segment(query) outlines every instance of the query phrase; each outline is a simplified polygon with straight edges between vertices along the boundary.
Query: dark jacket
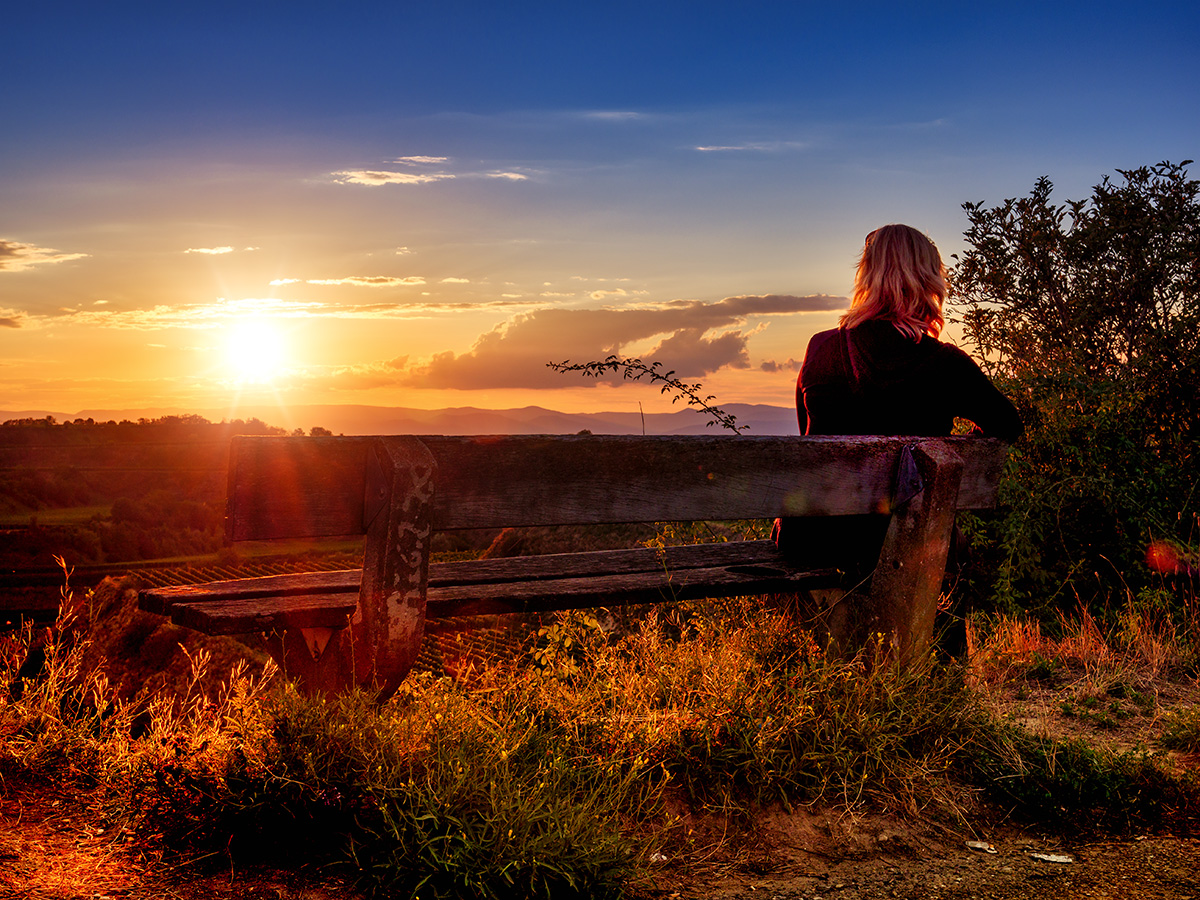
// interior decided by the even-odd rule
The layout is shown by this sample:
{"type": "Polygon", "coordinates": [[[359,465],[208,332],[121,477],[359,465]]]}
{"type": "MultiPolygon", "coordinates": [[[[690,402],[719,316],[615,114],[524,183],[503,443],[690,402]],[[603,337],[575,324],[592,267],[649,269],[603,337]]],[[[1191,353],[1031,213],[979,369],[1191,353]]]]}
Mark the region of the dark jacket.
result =
{"type": "Polygon", "coordinates": [[[949,436],[956,417],[971,421],[982,434],[1013,442],[1024,432],[1015,407],[992,384],[976,363],[964,351],[926,335],[918,342],[906,337],[889,322],[874,319],[851,329],[835,329],[816,334],[810,341],[797,385],[797,410],[802,434],[949,436]]]}
{"type": "MultiPolygon", "coordinates": [[[[835,329],[816,334],[810,341],[797,383],[797,411],[801,433],[819,435],[893,435],[938,436],[951,434],[956,417],[971,421],[979,434],[1014,442],[1024,430],[1014,405],[998,391],[974,361],[964,352],[927,335],[915,342],[884,320],[871,320],[851,329],[835,329]]],[[[877,558],[889,518],[880,515],[828,518],[788,518],[776,520],[775,541],[796,563],[819,567],[837,566],[855,578],[866,577],[877,558]]]]}

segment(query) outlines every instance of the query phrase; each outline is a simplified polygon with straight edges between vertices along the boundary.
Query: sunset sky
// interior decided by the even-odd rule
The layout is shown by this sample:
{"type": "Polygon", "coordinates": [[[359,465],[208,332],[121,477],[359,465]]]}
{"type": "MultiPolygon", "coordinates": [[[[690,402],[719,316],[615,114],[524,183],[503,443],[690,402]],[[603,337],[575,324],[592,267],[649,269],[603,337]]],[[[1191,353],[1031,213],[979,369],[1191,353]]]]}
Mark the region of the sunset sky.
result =
{"type": "Polygon", "coordinates": [[[599,359],[612,352],[660,360],[726,402],[792,403],[796,367],[811,333],[836,324],[865,233],[895,220],[926,230],[947,256],[962,249],[963,201],[997,202],[1028,193],[1038,175],[1052,178],[1058,200],[1085,197],[1106,173],[1200,154],[1196,61],[1200,38],[1198,3],[952,3],[667,2],[203,3],[49,3],[9,4],[0,43],[5,96],[0,131],[0,411],[164,408],[236,411],[247,402],[503,407],[533,404],[567,411],[671,408],[654,390],[598,384],[547,370],[546,361],[599,359]]]}

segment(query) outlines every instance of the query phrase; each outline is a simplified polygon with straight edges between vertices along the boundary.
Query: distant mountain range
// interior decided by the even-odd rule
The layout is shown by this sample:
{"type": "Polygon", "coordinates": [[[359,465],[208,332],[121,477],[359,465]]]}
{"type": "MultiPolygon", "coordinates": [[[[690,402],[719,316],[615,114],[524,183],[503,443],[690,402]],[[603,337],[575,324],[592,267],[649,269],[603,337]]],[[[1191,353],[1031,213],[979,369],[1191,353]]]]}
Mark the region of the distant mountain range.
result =
{"type": "MultiPolygon", "coordinates": [[[[689,407],[668,413],[640,414],[628,412],[566,413],[533,406],[515,409],[494,410],[463,407],[432,410],[354,405],[308,405],[283,408],[266,406],[242,406],[231,416],[228,410],[164,408],[112,410],[98,409],[67,413],[48,411],[0,411],[0,421],[51,416],[59,422],[90,418],[96,421],[153,419],[169,416],[199,415],[215,423],[231,418],[255,419],[291,430],[298,427],[308,431],[314,426],[324,427],[336,434],[573,434],[587,429],[596,434],[719,434],[723,430],[702,413],[689,407]]],[[[761,404],[730,404],[723,406],[750,435],[777,435],[798,434],[795,409],[761,404]]]]}

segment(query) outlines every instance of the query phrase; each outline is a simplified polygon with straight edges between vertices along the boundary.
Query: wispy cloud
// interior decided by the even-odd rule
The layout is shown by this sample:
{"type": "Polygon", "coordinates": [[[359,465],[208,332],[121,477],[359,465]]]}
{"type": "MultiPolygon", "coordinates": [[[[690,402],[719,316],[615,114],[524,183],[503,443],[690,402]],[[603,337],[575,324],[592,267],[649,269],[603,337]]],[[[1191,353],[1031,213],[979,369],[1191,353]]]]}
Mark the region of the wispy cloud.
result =
{"type": "Polygon", "coordinates": [[[404,277],[388,276],[351,276],[342,278],[326,279],[312,279],[284,278],[274,279],[268,283],[272,286],[282,286],[301,283],[320,286],[343,285],[366,287],[397,287],[420,286],[425,284],[426,280],[420,276],[408,276],[404,277]]]}
{"type": "Polygon", "coordinates": [[[54,315],[33,316],[0,309],[0,317],[9,317],[16,323],[10,327],[42,328],[60,325],[77,325],[118,330],[208,329],[225,326],[232,321],[246,318],[400,320],[459,315],[464,312],[490,308],[501,309],[528,309],[532,303],[515,299],[498,299],[488,302],[431,302],[420,300],[410,303],[379,302],[350,304],[308,300],[287,300],[275,298],[246,298],[239,300],[218,300],[211,303],[160,305],[148,308],[119,310],[105,308],[65,309],[54,315]]]}
{"type": "Polygon", "coordinates": [[[796,141],[764,141],[760,142],[746,142],[738,144],[718,145],[698,145],[694,149],[701,152],[774,152],[784,150],[799,150],[806,149],[812,146],[810,142],[796,141]]]}
{"type": "Polygon", "coordinates": [[[471,283],[469,279],[457,277],[448,277],[441,279],[440,283],[447,284],[466,284],[471,283]]]}
{"type": "Polygon", "coordinates": [[[332,177],[336,183],[373,186],[398,185],[418,185],[457,179],[487,179],[520,182],[529,180],[529,175],[523,172],[505,169],[485,171],[446,171],[446,164],[450,162],[449,157],[433,156],[407,156],[391,160],[385,165],[398,165],[410,169],[424,167],[439,167],[434,171],[416,171],[384,169],[353,169],[334,172],[332,177]]]}
{"type": "Polygon", "coordinates": [[[222,255],[232,253],[234,249],[232,246],[221,246],[212,248],[190,248],[182,251],[187,254],[191,254],[222,255]]]}
{"type": "Polygon", "coordinates": [[[581,114],[584,118],[605,121],[631,121],[649,118],[647,114],[639,112],[626,110],[593,110],[591,111],[586,111],[581,114]]]}
{"type": "Polygon", "coordinates": [[[423,173],[395,172],[376,170],[353,170],[334,173],[334,178],[338,183],[374,186],[380,186],[392,184],[409,185],[426,184],[446,180],[455,179],[455,175],[448,173],[423,173]]]}
{"type": "Polygon", "coordinates": [[[606,290],[602,289],[593,291],[590,295],[591,299],[599,301],[612,297],[624,297],[630,294],[623,288],[620,288],[606,290]]]}
{"type": "Polygon", "coordinates": [[[801,367],[802,361],[794,358],[788,358],[786,362],[780,363],[773,360],[768,360],[761,363],[760,367],[763,372],[774,373],[786,371],[798,372],[801,367]]]}
{"type": "Polygon", "coordinates": [[[393,276],[350,276],[336,279],[309,279],[304,283],[312,285],[345,285],[365,287],[381,287],[420,286],[426,283],[425,278],[418,276],[397,277],[393,276]]]}
{"type": "Polygon", "coordinates": [[[22,271],[40,265],[60,263],[88,257],[87,253],[69,253],[19,242],[0,239],[0,271],[22,271]]]}

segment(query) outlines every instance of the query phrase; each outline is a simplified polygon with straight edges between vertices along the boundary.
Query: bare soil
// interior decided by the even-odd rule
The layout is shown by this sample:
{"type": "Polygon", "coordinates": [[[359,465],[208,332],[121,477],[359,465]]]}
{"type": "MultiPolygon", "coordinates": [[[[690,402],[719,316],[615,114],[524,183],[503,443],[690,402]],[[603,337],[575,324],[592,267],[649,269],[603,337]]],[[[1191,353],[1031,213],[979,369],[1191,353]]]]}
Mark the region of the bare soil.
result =
{"type": "MultiPolygon", "coordinates": [[[[851,819],[843,813],[807,811],[763,817],[749,843],[718,854],[700,852],[688,858],[661,860],[654,883],[634,893],[645,900],[761,900],[914,898],[1014,900],[1045,896],[1060,900],[1200,897],[1200,837],[1163,834],[1079,840],[1008,826],[995,829],[986,842],[992,849],[972,849],[965,838],[922,823],[875,817],[851,819]]],[[[108,830],[99,792],[68,785],[21,784],[8,780],[0,791],[0,898],[30,900],[334,900],[357,900],[361,896],[335,875],[299,864],[289,869],[229,866],[227,859],[177,867],[164,864],[160,848],[143,847],[121,830],[108,830]]]]}

